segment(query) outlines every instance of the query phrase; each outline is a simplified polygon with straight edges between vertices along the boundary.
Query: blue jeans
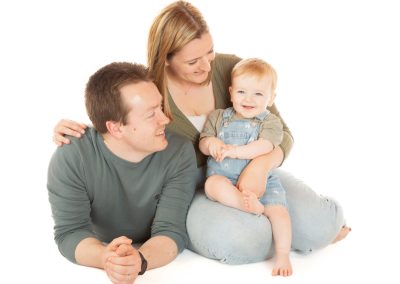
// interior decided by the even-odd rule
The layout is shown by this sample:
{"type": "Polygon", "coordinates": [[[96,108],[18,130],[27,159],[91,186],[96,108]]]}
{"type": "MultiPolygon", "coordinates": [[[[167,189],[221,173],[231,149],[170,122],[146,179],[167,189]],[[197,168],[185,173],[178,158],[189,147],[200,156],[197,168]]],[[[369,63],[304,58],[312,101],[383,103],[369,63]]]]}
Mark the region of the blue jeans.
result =
{"type": "Polygon", "coordinates": [[[263,195],[259,199],[261,203],[262,204],[266,206],[275,205],[280,205],[284,207],[287,207],[286,196],[285,191],[278,178],[277,175],[270,174],[267,179],[267,186],[265,191],[263,195]]]}
{"type": "MultiPolygon", "coordinates": [[[[209,200],[201,189],[196,195],[193,200],[187,216],[187,229],[190,240],[189,249],[205,257],[218,260],[224,263],[233,264],[242,264],[262,261],[271,257],[274,250],[273,246],[271,225],[269,221],[264,215],[258,216],[225,206],[217,202],[209,200]]],[[[326,246],[334,240],[345,222],[341,206],[334,199],[318,195],[302,182],[283,170],[277,169],[271,172],[278,176],[286,192],[287,203],[292,225],[292,250],[303,253],[307,253],[326,246]]],[[[199,172],[199,184],[204,180],[204,173],[199,172]]]]}

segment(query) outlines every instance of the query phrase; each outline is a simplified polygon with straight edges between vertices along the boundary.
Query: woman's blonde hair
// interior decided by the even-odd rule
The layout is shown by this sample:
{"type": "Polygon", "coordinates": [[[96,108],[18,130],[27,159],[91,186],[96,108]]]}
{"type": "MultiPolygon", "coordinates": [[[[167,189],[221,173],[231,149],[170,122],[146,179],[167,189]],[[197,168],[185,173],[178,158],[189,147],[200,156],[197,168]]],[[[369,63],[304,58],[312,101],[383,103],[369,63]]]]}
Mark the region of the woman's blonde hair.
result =
{"type": "Polygon", "coordinates": [[[271,85],[272,93],[275,93],[276,88],[277,84],[277,74],[274,68],[264,60],[257,58],[247,58],[249,59],[244,59],[240,61],[236,64],[232,70],[231,74],[231,78],[237,77],[244,74],[251,76],[255,76],[259,78],[264,76],[268,76],[271,80],[271,85]]]}
{"type": "MultiPolygon", "coordinates": [[[[168,94],[166,78],[166,61],[170,59],[173,55],[181,49],[192,40],[200,38],[203,34],[208,32],[208,27],[200,11],[190,3],[182,1],[177,1],[164,8],[158,16],[154,20],[149,32],[147,58],[149,70],[160,92],[163,96],[163,105],[165,114],[170,118],[172,118],[171,110],[168,101],[168,94]]],[[[210,72],[208,80],[212,77],[210,72]]]]}

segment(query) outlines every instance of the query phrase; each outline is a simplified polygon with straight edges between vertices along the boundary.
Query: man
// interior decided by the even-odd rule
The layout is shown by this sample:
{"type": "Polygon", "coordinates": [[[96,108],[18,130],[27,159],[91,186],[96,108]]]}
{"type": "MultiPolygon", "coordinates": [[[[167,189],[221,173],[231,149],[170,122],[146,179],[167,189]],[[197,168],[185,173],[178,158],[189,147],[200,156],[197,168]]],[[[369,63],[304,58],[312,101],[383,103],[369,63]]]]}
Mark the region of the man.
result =
{"type": "Polygon", "coordinates": [[[185,225],[187,211],[194,194],[196,163],[192,144],[181,137],[170,133],[166,133],[165,128],[169,121],[162,111],[162,98],[157,88],[148,75],[147,69],[142,65],[126,63],[112,63],[102,68],[92,75],[86,87],[85,97],[87,112],[95,128],[88,128],[85,135],[80,139],[70,137],[71,143],[57,149],[50,162],[48,176],[48,192],[55,224],[55,239],[61,253],[69,260],[82,265],[101,268],[105,270],[112,283],[133,283],[138,275],[143,274],[146,270],[166,265],[174,259],[189,243],[185,225]],[[144,243],[138,250],[131,245],[132,241],[144,243]]]}

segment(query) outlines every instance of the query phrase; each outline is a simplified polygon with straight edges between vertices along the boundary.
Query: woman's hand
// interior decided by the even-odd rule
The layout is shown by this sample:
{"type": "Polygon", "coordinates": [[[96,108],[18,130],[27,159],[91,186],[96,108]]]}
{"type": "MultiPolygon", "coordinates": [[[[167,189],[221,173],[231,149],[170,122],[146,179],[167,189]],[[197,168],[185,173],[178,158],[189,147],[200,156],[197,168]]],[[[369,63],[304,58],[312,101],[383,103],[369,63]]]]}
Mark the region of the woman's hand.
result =
{"type": "Polygon", "coordinates": [[[76,137],[81,137],[81,135],[85,133],[85,129],[87,128],[87,125],[70,120],[65,119],[61,119],[57,124],[54,129],[54,131],[53,140],[56,145],[61,146],[65,144],[69,144],[70,140],[63,135],[68,135],[76,137]]]}

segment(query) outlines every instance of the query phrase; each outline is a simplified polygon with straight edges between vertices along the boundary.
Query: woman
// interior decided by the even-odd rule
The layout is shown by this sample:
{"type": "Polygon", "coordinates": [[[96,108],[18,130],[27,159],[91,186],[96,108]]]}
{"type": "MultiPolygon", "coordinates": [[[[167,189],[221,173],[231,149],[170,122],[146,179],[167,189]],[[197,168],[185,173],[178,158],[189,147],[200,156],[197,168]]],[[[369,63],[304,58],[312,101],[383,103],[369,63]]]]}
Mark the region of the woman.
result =
{"type": "MultiPolygon", "coordinates": [[[[196,150],[199,173],[198,185],[202,187],[204,180],[204,169],[206,158],[200,151],[198,145],[199,134],[208,114],[214,110],[231,106],[228,93],[231,69],[241,59],[233,55],[215,54],[213,48],[213,42],[206,23],[198,10],[189,3],[178,1],[167,6],[156,18],[151,27],[148,40],[148,66],[164,99],[164,111],[172,119],[169,129],[190,139],[196,150]]],[[[293,232],[292,249],[305,253],[325,246],[344,237],[350,229],[344,226],[343,211],[336,201],[316,194],[307,186],[284,171],[275,170],[289,154],[293,143],[292,136],[274,104],[269,110],[281,119],[284,126],[284,138],[281,145],[268,154],[254,159],[241,174],[237,185],[240,190],[248,190],[260,195],[264,190],[268,172],[272,170],[278,175],[286,191],[293,232]]],[[[203,191],[199,191],[193,201],[187,217],[187,229],[191,241],[190,249],[206,257],[219,260],[224,263],[237,264],[256,262],[271,257],[273,252],[271,226],[267,218],[254,216],[209,200],[205,196],[203,191]]],[[[85,125],[71,121],[61,120],[55,128],[54,140],[59,145],[70,142],[63,134],[78,136],[84,132],[85,125]]]]}

